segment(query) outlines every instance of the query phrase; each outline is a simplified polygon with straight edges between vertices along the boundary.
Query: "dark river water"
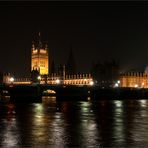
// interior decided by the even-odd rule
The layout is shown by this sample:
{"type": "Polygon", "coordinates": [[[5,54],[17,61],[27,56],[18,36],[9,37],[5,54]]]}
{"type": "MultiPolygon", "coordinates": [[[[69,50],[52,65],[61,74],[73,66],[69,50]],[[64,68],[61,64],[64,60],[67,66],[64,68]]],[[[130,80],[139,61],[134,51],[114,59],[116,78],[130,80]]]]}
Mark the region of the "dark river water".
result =
{"type": "Polygon", "coordinates": [[[68,101],[64,102],[56,102],[54,98],[44,99],[43,103],[25,104],[0,104],[0,146],[5,148],[10,147],[56,147],[54,148],[70,147],[118,147],[116,148],[125,147],[141,148],[148,147],[148,100],[130,100],[122,101],[118,100],[106,101],[105,100],[93,102],[89,101],[82,101],[72,102],[68,101]]]}

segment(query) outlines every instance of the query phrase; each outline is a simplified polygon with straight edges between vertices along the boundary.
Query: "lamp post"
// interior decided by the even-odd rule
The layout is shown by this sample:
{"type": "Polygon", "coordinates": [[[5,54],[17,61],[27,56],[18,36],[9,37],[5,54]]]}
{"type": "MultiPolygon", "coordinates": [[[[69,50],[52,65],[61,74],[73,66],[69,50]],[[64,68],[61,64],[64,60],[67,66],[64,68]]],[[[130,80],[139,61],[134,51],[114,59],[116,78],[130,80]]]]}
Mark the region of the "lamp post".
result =
{"type": "Polygon", "coordinates": [[[14,77],[10,77],[9,82],[10,80],[10,87],[13,87],[14,77]]]}
{"type": "Polygon", "coordinates": [[[58,79],[57,78],[55,82],[57,83],[55,84],[60,84],[60,80],[58,79]]]}
{"type": "Polygon", "coordinates": [[[8,80],[12,83],[14,82],[14,78],[12,77],[8,80]]]}
{"type": "Polygon", "coordinates": [[[40,85],[41,78],[40,74],[37,78],[37,79],[39,82],[40,85]]]}
{"type": "Polygon", "coordinates": [[[92,87],[94,85],[94,81],[90,81],[89,85],[90,84],[92,87]]]}

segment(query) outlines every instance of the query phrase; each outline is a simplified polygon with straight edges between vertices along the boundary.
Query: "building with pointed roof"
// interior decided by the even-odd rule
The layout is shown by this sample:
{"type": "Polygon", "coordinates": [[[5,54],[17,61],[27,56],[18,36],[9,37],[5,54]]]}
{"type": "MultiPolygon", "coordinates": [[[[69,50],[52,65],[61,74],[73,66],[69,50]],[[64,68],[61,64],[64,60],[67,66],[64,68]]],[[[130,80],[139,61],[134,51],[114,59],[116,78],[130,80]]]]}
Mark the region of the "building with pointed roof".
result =
{"type": "MultiPolygon", "coordinates": [[[[38,38],[38,39],[32,43],[31,54],[31,74],[29,78],[28,77],[24,78],[17,78],[11,75],[4,75],[3,79],[3,83],[8,84],[31,84],[35,83],[44,84],[56,85],[54,84],[73,85],[77,85],[81,86],[86,85],[93,85],[94,83],[91,75],[89,74],[77,74],[76,71],[75,67],[75,63],[72,50],[71,51],[69,56],[68,61],[66,66],[60,65],[56,72],[54,61],[52,62],[49,62],[48,47],[47,44],[43,44],[42,40],[41,39],[41,35],[39,31],[38,38]],[[15,79],[14,80],[12,83],[11,78],[15,79]],[[49,64],[49,63],[50,63],[50,67],[49,64]]],[[[51,61],[52,58],[50,58],[50,61],[51,61]]]]}
{"type": "Polygon", "coordinates": [[[48,67],[49,69],[48,64],[49,64],[48,61],[49,60],[48,57],[48,48],[47,44],[43,44],[41,41],[41,35],[39,31],[38,40],[37,42],[33,42],[31,52],[31,71],[34,70],[38,70],[40,75],[47,75],[48,73],[48,67]]]}

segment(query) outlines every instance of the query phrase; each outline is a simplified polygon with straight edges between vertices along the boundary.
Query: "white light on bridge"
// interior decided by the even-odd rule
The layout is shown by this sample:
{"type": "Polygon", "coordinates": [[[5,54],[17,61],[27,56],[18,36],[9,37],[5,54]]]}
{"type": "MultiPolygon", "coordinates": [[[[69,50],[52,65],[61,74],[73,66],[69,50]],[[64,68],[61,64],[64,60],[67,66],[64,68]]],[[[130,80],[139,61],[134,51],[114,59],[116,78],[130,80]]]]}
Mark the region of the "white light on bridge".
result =
{"type": "Polygon", "coordinates": [[[114,102],[116,106],[117,107],[121,107],[122,105],[122,101],[114,101],[114,102]]]}
{"type": "Polygon", "coordinates": [[[146,107],[147,105],[147,101],[145,100],[140,100],[140,104],[142,107],[146,107]]]}

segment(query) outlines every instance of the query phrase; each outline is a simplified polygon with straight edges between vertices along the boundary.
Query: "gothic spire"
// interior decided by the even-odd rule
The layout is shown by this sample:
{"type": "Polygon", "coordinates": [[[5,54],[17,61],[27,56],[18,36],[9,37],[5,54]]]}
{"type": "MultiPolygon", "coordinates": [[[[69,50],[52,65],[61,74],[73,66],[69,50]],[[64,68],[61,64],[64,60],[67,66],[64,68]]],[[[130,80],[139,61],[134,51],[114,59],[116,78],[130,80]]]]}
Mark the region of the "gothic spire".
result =
{"type": "Polygon", "coordinates": [[[66,70],[67,74],[75,74],[76,72],[76,64],[73,52],[72,47],[71,47],[69,55],[66,66],[66,70]]]}
{"type": "Polygon", "coordinates": [[[41,37],[41,33],[39,31],[38,38],[38,48],[41,49],[42,47],[41,37]]]}

